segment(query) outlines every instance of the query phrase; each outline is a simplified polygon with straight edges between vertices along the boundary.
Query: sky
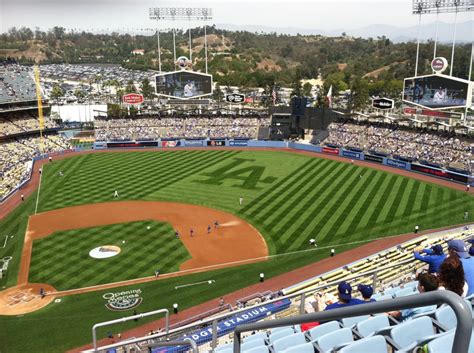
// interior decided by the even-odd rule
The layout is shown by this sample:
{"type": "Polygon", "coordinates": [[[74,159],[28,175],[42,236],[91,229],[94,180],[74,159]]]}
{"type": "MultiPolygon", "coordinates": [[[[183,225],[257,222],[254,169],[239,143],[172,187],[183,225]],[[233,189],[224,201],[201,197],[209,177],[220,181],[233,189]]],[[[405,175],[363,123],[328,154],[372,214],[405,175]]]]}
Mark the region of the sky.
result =
{"type": "MultiPolygon", "coordinates": [[[[291,1],[275,0],[215,0],[207,1],[199,0],[175,1],[145,0],[0,0],[0,31],[5,32],[12,26],[48,29],[56,25],[71,29],[83,29],[101,32],[115,30],[132,32],[138,30],[156,27],[156,22],[149,20],[148,11],[150,7],[209,7],[213,9],[214,19],[208,24],[230,24],[244,27],[249,26],[259,26],[285,28],[289,27],[307,29],[318,29],[327,31],[356,29],[374,24],[382,24],[403,27],[415,26],[418,21],[417,16],[411,14],[412,0],[366,0],[362,1],[348,0],[337,1],[319,0],[306,1],[298,0],[291,1]]],[[[471,21],[473,12],[458,15],[458,22],[471,21]]],[[[440,14],[440,21],[451,23],[454,19],[454,14],[440,14]]],[[[435,15],[423,16],[423,23],[434,22],[435,15]]],[[[172,27],[171,22],[161,22],[160,28],[167,29],[172,27]]],[[[188,23],[175,23],[175,27],[187,28],[188,23]]]]}

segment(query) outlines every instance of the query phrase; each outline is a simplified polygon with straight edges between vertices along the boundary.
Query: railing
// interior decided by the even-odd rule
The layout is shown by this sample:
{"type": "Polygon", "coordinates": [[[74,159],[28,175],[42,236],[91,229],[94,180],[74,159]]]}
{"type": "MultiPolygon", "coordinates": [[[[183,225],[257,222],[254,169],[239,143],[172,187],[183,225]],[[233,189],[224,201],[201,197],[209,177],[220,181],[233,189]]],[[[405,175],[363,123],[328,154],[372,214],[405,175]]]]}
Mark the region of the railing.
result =
{"type": "MultiPolygon", "coordinates": [[[[163,313],[165,313],[165,333],[168,334],[169,332],[169,312],[166,308],[153,311],[149,312],[135,315],[128,317],[126,317],[119,319],[108,321],[95,324],[92,328],[93,344],[93,351],[98,351],[97,344],[97,331],[96,333],[97,328],[108,326],[119,323],[121,323],[146,317],[163,313]]],[[[128,345],[133,342],[127,342],[128,345]]],[[[122,345],[124,344],[119,344],[122,345]]]]}
{"type": "Polygon", "coordinates": [[[435,292],[423,293],[415,296],[411,296],[353,306],[308,314],[287,318],[241,325],[236,327],[234,331],[234,353],[240,353],[241,335],[244,332],[274,328],[300,324],[308,322],[315,322],[328,321],[341,319],[347,317],[354,317],[364,315],[388,312],[394,310],[407,309],[432,305],[447,304],[453,309],[456,316],[457,322],[453,346],[451,352],[454,353],[467,353],[471,337],[472,327],[472,323],[471,310],[466,302],[455,293],[448,291],[433,291],[435,292]]]}
{"type": "MultiPolygon", "coordinates": [[[[209,325],[211,326],[211,335],[212,333],[211,347],[214,348],[217,346],[218,331],[217,333],[217,323],[222,320],[232,315],[236,315],[249,309],[249,306],[241,309],[214,317],[203,320],[197,324],[195,323],[189,324],[185,326],[171,330],[168,332],[163,332],[152,335],[139,338],[135,340],[98,347],[94,346],[94,350],[86,351],[89,352],[103,351],[111,348],[115,348],[126,345],[154,339],[160,339],[169,334],[172,335],[182,332],[189,332],[196,328],[196,325],[202,326],[209,325]]],[[[283,299],[288,299],[296,301],[300,300],[300,314],[304,314],[304,307],[306,295],[338,284],[340,280],[329,282],[330,283],[323,284],[311,289],[307,289],[285,296],[281,296],[275,299],[267,301],[254,306],[255,308],[265,304],[273,303],[283,299]]],[[[351,277],[347,277],[345,280],[349,281],[372,274],[373,274],[375,278],[378,272],[389,268],[396,267],[413,261],[415,260],[412,259],[399,262],[376,269],[358,274],[351,277]]],[[[121,322],[120,319],[113,321],[121,322]]]]}
{"type": "Polygon", "coordinates": [[[194,340],[187,338],[185,340],[181,341],[174,341],[160,342],[149,345],[147,347],[149,350],[149,352],[152,352],[152,349],[155,348],[166,346],[186,346],[190,345],[193,352],[195,353],[199,353],[199,349],[194,340]]]}

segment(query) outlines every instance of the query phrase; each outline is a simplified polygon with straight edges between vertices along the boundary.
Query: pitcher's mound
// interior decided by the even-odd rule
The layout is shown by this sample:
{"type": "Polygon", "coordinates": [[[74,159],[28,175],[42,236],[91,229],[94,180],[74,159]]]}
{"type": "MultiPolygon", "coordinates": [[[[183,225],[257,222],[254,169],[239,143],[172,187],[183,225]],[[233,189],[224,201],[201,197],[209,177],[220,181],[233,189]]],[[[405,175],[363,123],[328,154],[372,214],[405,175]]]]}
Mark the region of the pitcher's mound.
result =
{"type": "Polygon", "coordinates": [[[46,306],[54,300],[55,296],[47,294],[52,292],[56,292],[55,288],[47,284],[30,284],[13,287],[0,292],[0,315],[11,315],[9,316],[25,314],[36,311],[46,306]],[[46,295],[43,298],[40,294],[41,287],[46,295]]]}
{"type": "Polygon", "coordinates": [[[121,252],[121,250],[118,246],[110,245],[105,245],[93,249],[89,252],[89,256],[98,259],[103,259],[113,257],[117,255],[121,252]]]}

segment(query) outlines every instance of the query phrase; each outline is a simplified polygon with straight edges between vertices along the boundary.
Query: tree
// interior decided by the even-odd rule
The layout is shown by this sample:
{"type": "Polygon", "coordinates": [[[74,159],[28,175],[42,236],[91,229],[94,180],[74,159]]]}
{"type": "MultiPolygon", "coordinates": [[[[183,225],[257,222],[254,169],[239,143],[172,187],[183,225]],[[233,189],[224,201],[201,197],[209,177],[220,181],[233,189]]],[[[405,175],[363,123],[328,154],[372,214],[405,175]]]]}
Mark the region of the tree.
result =
{"type": "Polygon", "coordinates": [[[125,88],[125,93],[136,93],[136,91],[137,91],[135,86],[133,80],[129,80],[127,83],[126,87],[125,88]]]}
{"type": "Polygon", "coordinates": [[[52,89],[50,94],[50,98],[54,100],[56,100],[63,96],[64,94],[64,92],[58,84],[55,84],[52,89]]]}
{"type": "Polygon", "coordinates": [[[361,109],[365,107],[369,98],[369,89],[368,82],[360,77],[361,76],[356,76],[352,82],[351,87],[351,95],[350,108],[352,111],[361,109]]]}
{"type": "Polygon", "coordinates": [[[312,89],[313,87],[310,82],[306,82],[303,86],[303,94],[305,97],[309,97],[312,96],[312,89]]]}
{"type": "Polygon", "coordinates": [[[223,93],[219,84],[220,83],[217,83],[214,90],[213,89],[213,94],[212,96],[214,101],[218,102],[219,103],[223,100],[224,96],[224,93],[223,93]]]}
{"type": "Polygon", "coordinates": [[[143,95],[145,99],[150,99],[154,98],[155,94],[154,95],[154,90],[150,83],[149,79],[145,77],[142,81],[140,87],[141,92],[143,95]]]}

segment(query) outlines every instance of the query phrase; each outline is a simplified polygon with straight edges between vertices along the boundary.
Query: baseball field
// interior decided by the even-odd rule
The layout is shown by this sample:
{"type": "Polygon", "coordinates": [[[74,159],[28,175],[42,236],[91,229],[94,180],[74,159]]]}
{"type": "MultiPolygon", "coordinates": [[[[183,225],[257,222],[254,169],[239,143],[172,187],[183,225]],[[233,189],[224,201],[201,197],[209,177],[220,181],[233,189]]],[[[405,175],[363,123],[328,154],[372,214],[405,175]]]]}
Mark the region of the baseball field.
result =
{"type": "MultiPolygon", "coordinates": [[[[416,224],[423,230],[461,224],[465,210],[474,215],[474,202],[471,195],[454,189],[358,165],[283,151],[203,150],[85,153],[44,165],[38,198],[36,192],[0,222],[0,251],[0,258],[12,256],[6,275],[0,282],[3,291],[18,284],[43,284],[55,292],[55,301],[30,313],[0,316],[0,352],[60,352],[91,342],[90,329],[94,323],[130,315],[133,310],[118,312],[108,310],[102,294],[106,293],[140,289],[143,300],[136,309],[142,312],[160,308],[171,308],[177,302],[184,309],[259,282],[259,272],[270,278],[327,257],[332,247],[339,253],[382,237],[412,232],[416,224]],[[99,259],[89,256],[92,249],[106,253],[110,247],[120,250],[115,256],[99,259]],[[176,290],[175,286],[211,280],[216,282],[176,290]],[[309,241],[314,238],[319,247],[309,247],[309,241]],[[158,280],[154,277],[156,269],[161,272],[158,280]]],[[[132,323],[113,327],[116,333],[138,324],[132,323]]],[[[98,332],[103,338],[106,330],[98,332]]]]}

